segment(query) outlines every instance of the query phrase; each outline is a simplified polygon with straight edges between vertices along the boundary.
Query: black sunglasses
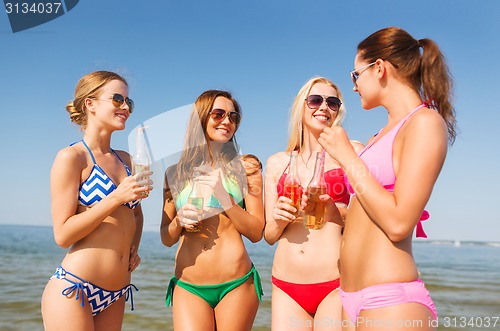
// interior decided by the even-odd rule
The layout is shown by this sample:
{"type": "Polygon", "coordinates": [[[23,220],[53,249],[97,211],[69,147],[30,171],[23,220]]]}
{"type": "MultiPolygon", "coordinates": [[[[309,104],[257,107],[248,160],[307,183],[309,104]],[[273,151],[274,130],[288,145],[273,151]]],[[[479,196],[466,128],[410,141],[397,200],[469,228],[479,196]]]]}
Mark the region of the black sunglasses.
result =
{"type": "Polygon", "coordinates": [[[97,100],[111,101],[114,107],[119,108],[121,108],[124,103],[126,103],[127,104],[129,108],[129,112],[132,113],[133,111],[134,105],[134,101],[128,97],[126,98],[122,95],[118,93],[116,93],[112,95],[111,99],[103,99],[91,98],[97,100]]]}
{"type": "Polygon", "coordinates": [[[225,110],[221,109],[214,109],[210,111],[211,118],[215,121],[218,122],[223,121],[227,115],[230,121],[230,122],[238,126],[241,120],[241,114],[235,111],[227,112],[225,110]]]}
{"type": "Polygon", "coordinates": [[[325,99],[326,103],[330,110],[337,112],[340,108],[342,104],[342,103],[339,98],[332,96],[328,97],[320,95],[310,95],[305,99],[307,106],[311,109],[316,109],[320,107],[325,99]]]}

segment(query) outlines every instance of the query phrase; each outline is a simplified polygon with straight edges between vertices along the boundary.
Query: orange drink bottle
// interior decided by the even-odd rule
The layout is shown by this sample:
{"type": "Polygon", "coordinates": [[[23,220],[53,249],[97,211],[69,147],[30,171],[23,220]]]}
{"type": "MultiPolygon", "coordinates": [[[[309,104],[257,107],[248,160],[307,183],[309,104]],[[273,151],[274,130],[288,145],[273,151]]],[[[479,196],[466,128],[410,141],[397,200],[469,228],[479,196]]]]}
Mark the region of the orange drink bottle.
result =
{"type": "Polygon", "coordinates": [[[317,153],[314,171],[314,174],[307,188],[307,194],[309,203],[314,203],[315,209],[305,214],[303,219],[303,223],[306,228],[311,229],[317,230],[322,228],[324,224],[324,217],[326,202],[321,201],[319,198],[322,195],[326,194],[326,184],[324,176],[324,163],[325,155],[324,151],[317,153]]]}
{"type": "Polygon", "coordinates": [[[291,206],[293,206],[298,211],[294,213],[294,217],[298,215],[301,198],[301,186],[300,177],[298,176],[297,165],[298,151],[293,151],[290,156],[289,171],[284,183],[284,196],[292,200],[291,206]]]}

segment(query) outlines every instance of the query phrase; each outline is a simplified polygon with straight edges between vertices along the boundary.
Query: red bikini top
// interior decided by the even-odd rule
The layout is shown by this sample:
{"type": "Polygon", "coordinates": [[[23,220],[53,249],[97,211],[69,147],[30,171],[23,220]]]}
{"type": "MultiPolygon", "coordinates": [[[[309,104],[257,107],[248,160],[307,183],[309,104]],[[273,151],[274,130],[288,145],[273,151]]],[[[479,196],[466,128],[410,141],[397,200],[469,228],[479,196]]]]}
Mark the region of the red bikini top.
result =
{"type": "MultiPolygon", "coordinates": [[[[344,171],[340,168],[335,168],[325,172],[324,175],[327,188],[327,194],[331,196],[335,202],[341,202],[347,205],[349,205],[350,195],[345,184],[344,176],[345,177],[344,171]]],[[[287,175],[286,170],[288,169],[288,165],[284,170],[277,184],[277,192],[279,197],[284,195],[284,185],[287,175]]],[[[302,195],[304,191],[304,189],[301,185],[299,194],[302,195]]]]}

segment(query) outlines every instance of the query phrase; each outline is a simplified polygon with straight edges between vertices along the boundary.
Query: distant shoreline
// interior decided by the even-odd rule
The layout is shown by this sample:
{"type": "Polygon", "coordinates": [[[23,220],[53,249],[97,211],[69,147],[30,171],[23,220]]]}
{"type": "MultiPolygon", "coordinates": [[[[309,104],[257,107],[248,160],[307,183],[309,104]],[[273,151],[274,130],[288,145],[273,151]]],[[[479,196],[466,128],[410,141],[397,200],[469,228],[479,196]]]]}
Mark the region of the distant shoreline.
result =
{"type": "MultiPolygon", "coordinates": [[[[482,240],[472,240],[450,239],[433,239],[420,238],[412,240],[414,244],[424,243],[436,245],[440,245],[463,246],[487,246],[496,247],[500,248],[500,241],[482,240]]],[[[26,224],[4,224],[0,223],[0,227],[33,227],[52,228],[52,226],[48,225],[32,224],[34,225],[26,224]]],[[[157,230],[150,227],[145,227],[143,232],[148,232],[159,233],[159,225],[157,230]]]]}

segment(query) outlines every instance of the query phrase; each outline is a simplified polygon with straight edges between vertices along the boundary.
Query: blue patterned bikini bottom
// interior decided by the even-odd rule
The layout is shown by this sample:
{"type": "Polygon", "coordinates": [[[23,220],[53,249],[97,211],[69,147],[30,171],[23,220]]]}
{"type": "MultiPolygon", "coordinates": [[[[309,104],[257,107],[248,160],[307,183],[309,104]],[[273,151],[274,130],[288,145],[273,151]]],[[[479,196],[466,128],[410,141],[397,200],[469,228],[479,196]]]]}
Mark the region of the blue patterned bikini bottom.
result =
{"type": "Polygon", "coordinates": [[[60,265],[56,270],[54,274],[50,279],[56,278],[65,280],[73,285],[66,288],[61,292],[64,296],[68,297],[76,290],[76,300],[81,300],[82,307],[84,307],[84,296],[87,296],[88,301],[92,311],[93,316],[97,315],[119,299],[124,295],[127,302],[130,296],[131,302],[131,310],[134,311],[133,298],[133,293],[132,288],[138,291],[137,287],[131,283],[120,290],[114,291],[109,291],[101,288],[67,271],[60,265]],[[67,277],[69,275],[76,280],[68,279],[67,277]]]}

